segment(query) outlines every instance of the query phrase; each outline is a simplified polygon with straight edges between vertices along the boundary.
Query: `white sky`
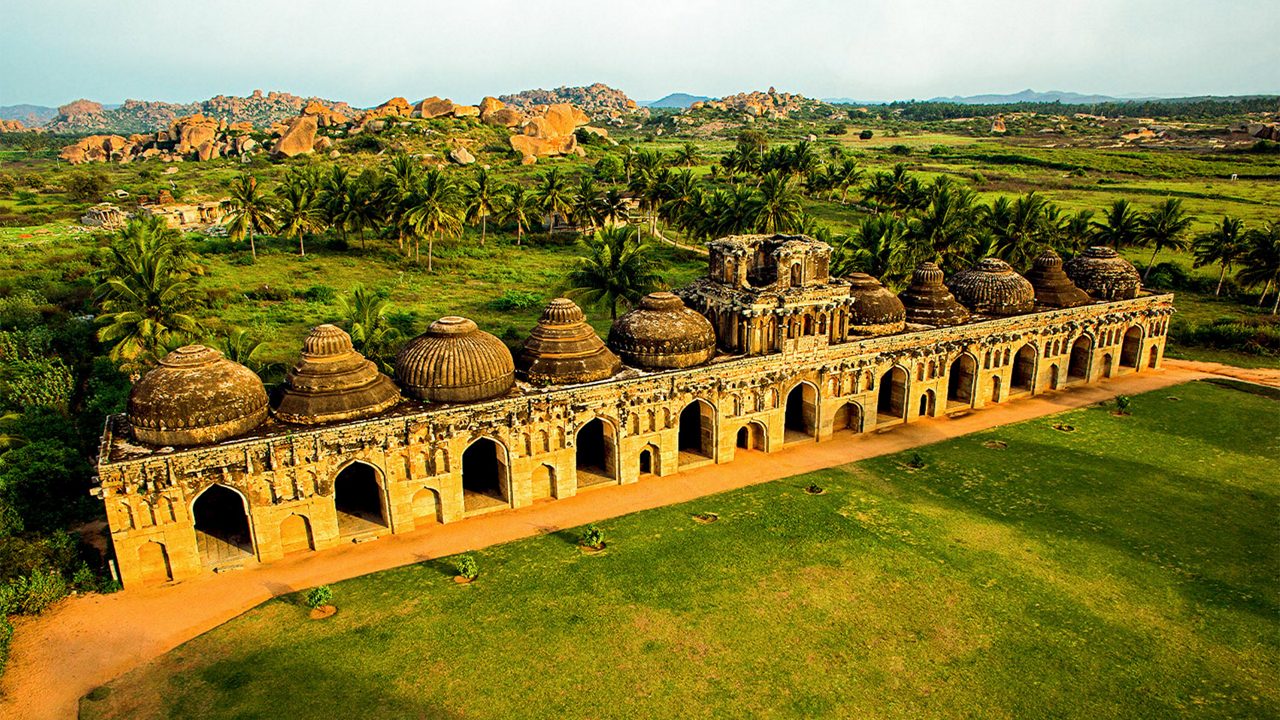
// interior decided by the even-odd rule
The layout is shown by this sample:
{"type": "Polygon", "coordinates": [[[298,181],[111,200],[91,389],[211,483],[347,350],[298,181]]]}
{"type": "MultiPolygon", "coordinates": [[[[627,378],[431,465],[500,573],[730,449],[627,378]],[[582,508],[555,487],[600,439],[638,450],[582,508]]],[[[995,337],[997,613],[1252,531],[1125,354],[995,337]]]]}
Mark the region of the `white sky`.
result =
{"type": "Polygon", "coordinates": [[[772,86],[814,97],[838,96],[877,100],[1053,89],[1116,95],[1280,94],[1280,0],[809,0],[667,0],[539,2],[535,0],[295,0],[6,0],[0,12],[0,104],[61,104],[82,96],[108,103],[130,98],[181,101],[275,89],[372,106],[396,94],[414,101],[433,94],[464,101],[523,89],[604,82],[644,101],[677,91],[716,96],[772,86]]]}

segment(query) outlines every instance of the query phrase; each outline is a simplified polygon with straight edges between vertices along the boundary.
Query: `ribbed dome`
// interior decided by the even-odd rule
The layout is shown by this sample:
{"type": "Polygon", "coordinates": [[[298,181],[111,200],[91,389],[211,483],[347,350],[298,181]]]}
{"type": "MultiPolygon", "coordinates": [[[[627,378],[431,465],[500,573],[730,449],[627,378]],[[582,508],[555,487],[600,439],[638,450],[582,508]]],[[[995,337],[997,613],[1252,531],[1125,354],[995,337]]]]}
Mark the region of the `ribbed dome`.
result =
{"type": "Polygon", "coordinates": [[[943,272],[934,262],[923,262],[914,271],[911,285],[898,296],[904,306],[907,321],[911,323],[939,326],[948,326],[967,322],[970,318],[969,310],[959,303],[945,285],[943,272]]]}
{"type": "Polygon", "coordinates": [[[1065,272],[1075,285],[1094,298],[1101,300],[1114,300],[1135,298],[1141,289],[1141,278],[1135,267],[1112,248],[1103,246],[1095,246],[1089,248],[1082,254],[1065,263],[1065,272]]]}
{"type": "Polygon", "coordinates": [[[262,381],[253,371],[224,357],[216,350],[200,345],[189,345],[170,352],[132,388],[128,401],[127,413],[135,439],[152,445],[169,446],[186,446],[212,443],[245,433],[260,424],[266,418],[268,401],[262,381]]]}
{"type": "Polygon", "coordinates": [[[1028,273],[1027,278],[1034,288],[1036,304],[1047,308],[1066,308],[1079,306],[1091,302],[1088,294],[1081,290],[1072,283],[1063,270],[1063,261],[1057,253],[1049,248],[1035,259],[1032,270],[1028,273]]]}
{"type": "Polygon", "coordinates": [[[859,335],[878,335],[899,332],[905,328],[906,312],[903,302],[886,288],[874,277],[866,273],[852,273],[846,277],[850,285],[850,296],[854,301],[849,314],[849,332],[859,335]]]}
{"type": "Polygon", "coordinates": [[[395,363],[396,374],[408,395],[429,402],[474,402],[499,396],[509,392],[514,385],[514,363],[510,352],[498,337],[480,330],[472,320],[448,315],[432,323],[426,332],[410,341],[397,356],[395,363]]]}
{"type": "Polygon", "coordinates": [[[375,364],[353,349],[350,335],[334,325],[326,324],[314,328],[304,341],[304,348],[301,359],[286,375],[286,388],[274,413],[282,421],[298,424],[315,424],[368,417],[385,411],[400,401],[400,393],[393,381],[378,370],[375,364]]]}
{"type": "Polygon", "coordinates": [[[711,359],[715,353],[716,339],[714,328],[706,317],[684,305],[680,298],[669,292],[655,292],[642,298],[638,307],[618,318],[610,329],[608,344],[627,364],[648,369],[685,368],[701,364],[711,359]]]}
{"type": "Polygon", "coordinates": [[[608,378],[621,370],[621,361],[609,349],[585,320],[585,316],[577,305],[567,298],[556,298],[547,305],[539,321],[524,344],[518,359],[518,365],[529,382],[538,385],[561,385],[591,382],[608,378]]]}
{"type": "Polygon", "coordinates": [[[985,258],[974,267],[955,274],[948,286],[959,302],[965,305],[974,313],[999,316],[1013,315],[1029,312],[1034,309],[1035,296],[1033,287],[1027,279],[1017,273],[1005,261],[995,258],[985,258]]]}

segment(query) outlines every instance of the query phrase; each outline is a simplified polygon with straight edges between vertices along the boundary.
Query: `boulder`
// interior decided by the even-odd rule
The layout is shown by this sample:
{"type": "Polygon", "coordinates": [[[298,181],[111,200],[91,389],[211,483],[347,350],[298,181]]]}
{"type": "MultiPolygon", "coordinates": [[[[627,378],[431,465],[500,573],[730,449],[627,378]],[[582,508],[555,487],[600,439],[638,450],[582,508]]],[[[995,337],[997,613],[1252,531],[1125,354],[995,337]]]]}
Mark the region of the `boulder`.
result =
{"type": "Polygon", "coordinates": [[[196,155],[198,160],[202,161],[206,161],[220,156],[218,144],[211,138],[201,143],[195,150],[196,155]]]}
{"type": "Polygon", "coordinates": [[[322,136],[315,139],[313,149],[318,152],[323,152],[332,148],[332,139],[322,136]]]}
{"type": "Polygon", "coordinates": [[[479,117],[480,113],[480,109],[476,106],[471,106],[459,105],[454,107],[452,113],[455,118],[479,117]]]}
{"type": "Polygon", "coordinates": [[[169,140],[176,143],[175,151],[181,154],[189,154],[197,151],[198,147],[205,143],[214,141],[218,135],[220,124],[218,120],[198,114],[191,115],[175,119],[170,125],[168,133],[169,140]]]}
{"type": "Polygon", "coordinates": [[[492,126],[503,127],[515,127],[521,124],[524,120],[523,115],[518,111],[511,108],[503,107],[486,113],[482,113],[481,118],[484,123],[492,126]]]}
{"type": "Polygon", "coordinates": [[[337,112],[318,101],[312,100],[303,108],[301,115],[315,116],[319,127],[332,127],[345,125],[350,121],[347,117],[337,112]]]}
{"type": "Polygon", "coordinates": [[[451,114],[456,107],[452,101],[434,96],[423,100],[412,111],[412,116],[427,119],[442,117],[451,114]]]}
{"type": "Polygon", "coordinates": [[[491,96],[486,96],[479,104],[478,108],[482,116],[502,109],[506,106],[503,102],[491,96]]]}
{"type": "Polygon", "coordinates": [[[74,165],[92,162],[105,162],[111,159],[113,155],[120,155],[129,143],[124,137],[117,135],[91,135],[61,149],[59,157],[74,165]]]}
{"type": "Polygon", "coordinates": [[[318,123],[314,116],[300,115],[293,119],[286,130],[276,142],[272,149],[272,154],[278,157],[289,157],[312,152],[318,123]]]}
{"type": "Polygon", "coordinates": [[[459,146],[450,151],[448,155],[450,160],[460,165],[469,165],[477,161],[473,154],[468,151],[465,147],[459,146]]]}

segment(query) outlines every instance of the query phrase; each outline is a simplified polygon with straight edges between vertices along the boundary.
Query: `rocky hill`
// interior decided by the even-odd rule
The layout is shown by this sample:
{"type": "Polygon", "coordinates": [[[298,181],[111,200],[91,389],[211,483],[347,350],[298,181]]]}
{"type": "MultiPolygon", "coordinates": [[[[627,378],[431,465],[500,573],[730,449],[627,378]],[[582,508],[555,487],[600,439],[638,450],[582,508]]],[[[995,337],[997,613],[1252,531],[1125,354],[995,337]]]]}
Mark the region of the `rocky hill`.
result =
{"type": "Polygon", "coordinates": [[[288,93],[255,91],[247,97],[219,96],[201,102],[187,103],[129,100],[116,108],[106,108],[98,103],[81,99],[58,108],[58,114],[45,126],[48,131],[63,133],[145,133],[168,129],[175,119],[198,114],[228,123],[249,123],[255,127],[266,127],[296,116],[312,101],[319,101],[337,113],[356,114],[346,103],[296,96],[288,93]]]}
{"type": "Polygon", "coordinates": [[[507,105],[521,111],[539,110],[554,104],[571,104],[592,115],[614,116],[637,110],[637,103],[631,99],[622,91],[600,83],[582,87],[562,87],[551,90],[539,89],[527,90],[509,95],[502,95],[498,99],[507,105]]]}

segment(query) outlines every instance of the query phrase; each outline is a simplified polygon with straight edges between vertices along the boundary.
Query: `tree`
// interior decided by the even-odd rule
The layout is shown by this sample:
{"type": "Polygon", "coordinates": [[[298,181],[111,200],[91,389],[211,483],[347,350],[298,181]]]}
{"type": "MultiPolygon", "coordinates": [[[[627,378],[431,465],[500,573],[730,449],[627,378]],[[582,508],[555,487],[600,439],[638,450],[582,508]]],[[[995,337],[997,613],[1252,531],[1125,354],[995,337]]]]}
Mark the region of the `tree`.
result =
{"type": "Polygon", "coordinates": [[[415,262],[419,261],[419,238],[424,235],[428,238],[428,272],[433,269],[434,242],[438,236],[453,234],[461,230],[463,211],[462,195],[456,183],[440,169],[434,167],[424,174],[412,199],[412,207],[407,218],[414,229],[414,246],[415,262]]]}
{"type": "Polygon", "coordinates": [[[362,251],[365,247],[365,232],[368,227],[374,225],[379,221],[381,213],[378,190],[380,183],[380,173],[374,169],[367,169],[348,185],[346,195],[346,219],[349,226],[359,233],[362,251]]]}
{"type": "Polygon", "coordinates": [[[190,278],[197,269],[180,235],[167,227],[160,218],[149,216],[131,220],[118,234],[111,247],[95,293],[100,309],[98,339],[111,347],[110,358],[135,366],[150,364],[174,341],[198,333],[201,324],[188,312],[199,305],[199,294],[190,278]]]}
{"type": "Polygon", "coordinates": [[[530,220],[537,211],[537,203],[534,195],[518,183],[502,194],[503,200],[500,206],[499,211],[503,222],[515,224],[517,235],[517,245],[520,245],[525,229],[529,226],[530,220]]]}
{"type": "Polygon", "coordinates": [[[627,206],[626,199],[618,188],[610,188],[604,193],[600,203],[601,222],[609,226],[620,224],[627,220],[627,206]]]}
{"type": "MultiPolygon", "coordinates": [[[[1252,229],[1246,233],[1245,240],[1247,248],[1241,269],[1237,274],[1238,281],[1249,287],[1263,286],[1262,294],[1259,299],[1259,307],[1262,305],[1269,291],[1280,284],[1280,221],[1271,221],[1261,228],[1252,229]]],[[[1278,287],[1272,314],[1280,313],[1280,287],[1278,287]]]]}
{"type": "Polygon", "coordinates": [[[893,216],[882,216],[865,217],[852,235],[836,243],[836,251],[832,266],[833,275],[841,276],[858,271],[868,273],[888,283],[891,277],[898,274],[906,248],[907,225],[893,216]]]}
{"type": "Polygon", "coordinates": [[[570,212],[575,224],[580,227],[586,227],[590,231],[594,231],[596,227],[602,220],[602,210],[603,196],[599,187],[594,178],[584,175],[579,178],[578,184],[573,193],[570,212]]]}
{"type": "Polygon", "coordinates": [[[1195,219],[1188,215],[1183,208],[1181,199],[1170,198],[1143,215],[1139,221],[1139,236],[1143,245],[1151,246],[1153,251],[1150,262],[1143,276],[1144,284],[1154,266],[1156,257],[1161,250],[1186,250],[1188,243],[1184,235],[1195,219]]]}
{"type": "Polygon", "coordinates": [[[481,239],[481,247],[485,245],[487,229],[487,220],[489,216],[495,214],[500,199],[488,169],[481,167],[474,179],[467,184],[466,189],[467,198],[466,217],[474,222],[477,218],[480,222],[482,232],[481,239]]]}
{"type": "Polygon", "coordinates": [[[560,172],[559,168],[553,168],[548,172],[542,175],[536,193],[538,203],[547,220],[547,237],[550,241],[557,215],[567,218],[570,214],[572,209],[573,196],[566,179],[560,172]]]}
{"type": "Polygon", "coordinates": [[[798,226],[802,209],[799,196],[792,185],[792,177],[778,170],[773,170],[765,175],[760,183],[756,227],[759,232],[774,233],[793,231],[798,226]]]}
{"type": "Polygon", "coordinates": [[[339,305],[356,350],[369,357],[381,359],[389,355],[392,346],[399,337],[399,333],[391,324],[388,317],[391,308],[388,298],[361,285],[355,285],[350,293],[339,298],[339,305]]]}
{"type": "Polygon", "coordinates": [[[680,148],[676,150],[673,160],[676,164],[686,167],[691,167],[699,164],[701,160],[701,154],[697,146],[692,142],[685,142],[680,148]]]}
{"type": "Polygon", "coordinates": [[[975,244],[977,227],[973,192],[967,188],[957,187],[949,182],[936,182],[927,193],[931,198],[923,213],[908,222],[909,234],[912,239],[924,245],[930,256],[948,267],[954,268],[962,260],[969,257],[975,244]]]}
{"type": "Polygon", "coordinates": [[[251,248],[251,257],[256,263],[256,246],[254,240],[255,233],[267,233],[272,231],[274,227],[273,207],[270,199],[260,190],[256,178],[247,173],[239,176],[231,182],[229,199],[222,201],[228,212],[226,219],[229,237],[237,241],[243,240],[247,235],[251,248]]]}
{"type": "Polygon", "coordinates": [[[570,288],[566,293],[572,297],[579,297],[591,302],[601,302],[609,307],[611,319],[617,319],[617,304],[620,299],[633,306],[643,296],[661,286],[661,279],[656,270],[656,262],[652,256],[651,246],[640,240],[639,232],[626,227],[606,228],[578,241],[585,252],[567,278],[570,288]]]}
{"type": "Polygon", "coordinates": [[[1220,275],[1214,294],[1220,296],[1226,275],[1230,268],[1245,255],[1247,248],[1242,235],[1243,225],[1241,220],[1225,215],[1219,224],[1210,231],[1197,235],[1192,244],[1194,259],[1193,267],[1197,268],[1217,264],[1220,268],[1220,275]]]}
{"type": "Polygon", "coordinates": [[[300,256],[305,256],[305,237],[320,230],[322,222],[320,210],[317,203],[315,190],[301,174],[290,173],[276,190],[276,215],[277,231],[284,237],[297,239],[299,243],[300,256]]]}
{"type": "Polygon", "coordinates": [[[1103,221],[1094,223],[1095,238],[1098,242],[1118,250],[1138,244],[1140,237],[1140,217],[1127,200],[1118,198],[1103,214],[1103,221]]]}
{"type": "Polygon", "coordinates": [[[386,220],[396,228],[399,251],[403,252],[405,235],[413,232],[412,224],[408,221],[409,212],[421,181],[422,166],[403,152],[393,156],[389,166],[389,171],[383,176],[379,194],[379,198],[386,220]]]}

